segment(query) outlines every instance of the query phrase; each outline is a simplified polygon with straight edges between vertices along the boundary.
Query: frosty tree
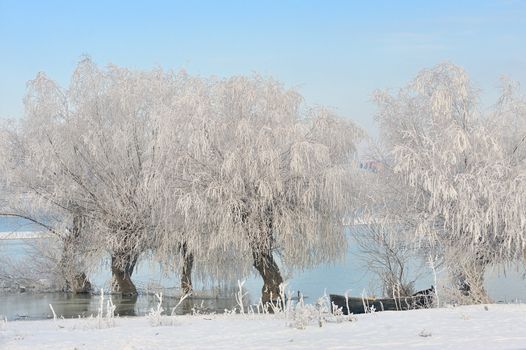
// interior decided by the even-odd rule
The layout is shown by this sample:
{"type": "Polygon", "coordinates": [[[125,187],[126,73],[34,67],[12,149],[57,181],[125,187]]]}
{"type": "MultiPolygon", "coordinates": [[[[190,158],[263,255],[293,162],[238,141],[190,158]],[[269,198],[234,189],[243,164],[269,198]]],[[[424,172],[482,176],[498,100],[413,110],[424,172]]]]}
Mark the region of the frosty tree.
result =
{"type": "Polygon", "coordinates": [[[262,300],[266,302],[277,297],[282,279],[276,257],[286,266],[304,268],[321,262],[333,260],[345,254],[347,246],[341,218],[350,214],[355,205],[353,167],[352,160],[363,133],[351,122],[337,117],[323,109],[304,111],[300,109],[301,97],[293,91],[286,90],[277,82],[257,77],[235,77],[224,80],[206,80],[187,82],[192,85],[177,100],[177,113],[164,121],[170,125],[176,124],[180,127],[163,127],[161,138],[173,140],[172,147],[165,150],[171,154],[179,154],[169,171],[171,181],[163,187],[175,186],[178,191],[166,191],[167,202],[176,203],[171,214],[163,217],[180,217],[179,225],[183,241],[175,241],[168,235],[167,241],[175,248],[183,243],[201,269],[210,275],[223,278],[249,271],[252,265],[259,273],[264,281],[262,300]]]}
{"type": "Polygon", "coordinates": [[[63,89],[41,73],[29,83],[25,117],[18,126],[4,129],[12,135],[5,163],[10,175],[8,183],[13,192],[11,208],[27,204],[32,216],[40,215],[52,230],[64,232],[64,245],[74,250],[69,261],[82,256],[83,266],[92,266],[106,254],[110,254],[112,274],[121,292],[128,294],[137,293],[131,277],[141,253],[151,252],[170,269],[181,274],[183,291],[191,290],[191,272],[195,261],[201,277],[221,278],[238,277],[255,267],[264,279],[263,301],[277,297],[282,278],[278,265],[279,261],[289,267],[304,267],[336,259],[347,252],[342,218],[351,214],[355,204],[356,177],[353,173],[353,158],[362,133],[352,122],[336,117],[325,109],[301,110],[301,96],[272,80],[241,77],[222,80],[192,77],[183,72],[179,74],[167,73],[158,70],[141,72],[110,66],[102,70],[89,59],[83,59],[75,70],[68,89],[63,89]]]}
{"type": "MultiPolygon", "coordinates": [[[[54,240],[53,244],[62,245],[62,254],[55,262],[53,269],[56,273],[55,277],[62,288],[74,292],[89,292],[90,284],[85,274],[86,270],[79,252],[83,249],[78,243],[80,227],[78,221],[65,219],[75,217],[75,211],[72,206],[58,198],[52,198],[52,184],[43,176],[35,171],[31,150],[31,146],[27,138],[26,129],[14,123],[5,123],[0,127],[1,137],[0,147],[2,156],[0,160],[2,171],[2,191],[3,199],[0,210],[0,215],[18,217],[32,222],[40,226],[44,230],[53,234],[54,240]]],[[[48,98],[48,103],[53,104],[52,99],[48,98]]]]}
{"type": "Polygon", "coordinates": [[[524,201],[526,197],[525,179],[526,175],[526,97],[522,95],[519,84],[506,78],[502,78],[502,94],[501,95],[488,119],[487,128],[492,131],[498,152],[496,157],[492,175],[495,180],[494,190],[501,192],[500,200],[496,205],[493,215],[499,215],[501,222],[498,229],[503,232],[499,240],[502,244],[500,253],[505,254],[511,259],[515,258],[522,250],[526,260],[526,233],[526,213],[524,209],[524,201]]]}
{"type": "Polygon", "coordinates": [[[16,131],[20,161],[13,166],[12,186],[31,199],[34,213],[45,212],[47,221],[69,233],[65,243],[75,248],[77,258],[80,253],[93,257],[95,262],[106,253],[110,253],[112,274],[121,292],[127,294],[137,293],[130,278],[140,254],[150,248],[154,240],[155,224],[152,219],[151,211],[152,205],[150,185],[156,172],[156,130],[152,114],[162,98],[161,91],[165,77],[161,72],[134,72],[111,66],[104,70],[100,69],[87,58],[78,64],[68,90],[62,89],[41,73],[29,85],[26,100],[26,116],[16,131]]]}
{"type": "Polygon", "coordinates": [[[429,70],[421,71],[413,82],[393,96],[384,91],[375,95],[379,108],[378,120],[387,150],[386,166],[380,178],[389,189],[384,198],[385,216],[392,224],[403,225],[425,239],[440,244],[447,252],[456,250],[457,254],[445,254],[451,259],[447,262],[450,267],[459,266],[460,258],[471,252],[471,263],[462,265],[469,266],[470,271],[456,271],[462,289],[473,294],[483,294],[482,277],[485,265],[494,261],[515,259],[524,246],[524,217],[519,204],[522,200],[521,171],[510,166],[509,153],[497,134],[497,129],[488,126],[489,116],[481,113],[477,107],[477,96],[465,72],[459,67],[449,64],[441,64],[429,70]]]}

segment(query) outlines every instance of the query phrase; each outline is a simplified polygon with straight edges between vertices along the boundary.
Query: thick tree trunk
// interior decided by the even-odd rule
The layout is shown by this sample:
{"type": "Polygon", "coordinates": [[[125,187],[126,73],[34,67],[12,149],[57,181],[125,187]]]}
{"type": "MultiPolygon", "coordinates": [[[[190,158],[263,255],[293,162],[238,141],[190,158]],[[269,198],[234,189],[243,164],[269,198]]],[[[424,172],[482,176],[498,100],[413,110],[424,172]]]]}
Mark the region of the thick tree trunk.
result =
{"type": "Polygon", "coordinates": [[[131,256],[128,254],[113,254],[112,257],[111,264],[112,276],[114,284],[112,290],[126,296],[132,296],[137,294],[137,290],[134,284],[131,279],[137,259],[137,256],[131,256]]]}
{"type": "Polygon", "coordinates": [[[74,277],[73,281],[69,283],[69,289],[72,293],[77,294],[86,294],[91,292],[92,288],[92,286],[90,282],[85,273],[81,272],[83,273],[78,274],[74,277]]]}
{"type": "Polygon", "coordinates": [[[254,266],[263,279],[262,298],[263,305],[271,301],[275,302],[280,295],[280,291],[279,286],[283,283],[283,279],[279,270],[279,268],[274,259],[271,252],[266,253],[253,253],[254,261],[254,266]]]}
{"type": "Polygon", "coordinates": [[[63,251],[60,264],[66,283],[66,290],[75,294],[90,293],[92,288],[90,281],[80,267],[78,245],[79,247],[79,239],[82,231],[83,221],[82,216],[78,215],[73,218],[73,226],[71,235],[66,236],[63,240],[63,251]]]}
{"type": "Polygon", "coordinates": [[[181,289],[184,294],[189,294],[192,290],[192,277],[191,277],[193,265],[193,261],[194,259],[193,254],[188,252],[186,244],[183,244],[182,248],[183,262],[183,266],[181,274],[181,289]]]}
{"type": "Polygon", "coordinates": [[[61,273],[65,281],[65,290],[72,293],[77,294],[90,293],[92,288],[91,284],[89,280],[84,272],[80,272],[73,255],[71,251],[68,251],[69,248],[64,247],[63,255],[60,263],[61,273]]]}
{"type": "Polygon", "coordinates": [[[484,279],[485,269],[488,262],[482,255],[478,254],[475,260],[461,266],[457,275],[458,288],[462,295],[468,298],[473,302],[478,303],[486,303],[490,301],[490,299],[484,287],[484,279]]]}

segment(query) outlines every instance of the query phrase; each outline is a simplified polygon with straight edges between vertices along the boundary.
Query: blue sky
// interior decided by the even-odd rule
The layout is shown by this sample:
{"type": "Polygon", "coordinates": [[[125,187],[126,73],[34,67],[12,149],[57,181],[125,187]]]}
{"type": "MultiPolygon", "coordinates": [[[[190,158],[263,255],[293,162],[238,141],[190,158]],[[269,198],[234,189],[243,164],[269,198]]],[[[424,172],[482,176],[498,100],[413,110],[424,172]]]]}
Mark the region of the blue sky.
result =
{"type": "Polygon", "coordinates": [[[526,83],[526,1],[519,0],[465,1],[321,1],[297,0],[223,1],[46,1],[0,0],[0,117],[20,117],[23,113],[23,100],[26,82],[42,70],[66,87],[70,76],[81,55],[88,54],[100,65],[112,63],[133,68],[147,69],[158,66],[171,69],[185,68],[190,74],[226,76],[256,72],[279,79],[287,86],[297,88],[304,96],[308,105],[327,105],[339,114],[351,118],[375,135],[374,118],[375,107],[369,98],[375,88],[396,88],[405,84],[421,69],[447,60],[465,67],[478,87],[482,89],[481,100],[489,104],[497,93],[500,75],[505,75],[526,83]]]}

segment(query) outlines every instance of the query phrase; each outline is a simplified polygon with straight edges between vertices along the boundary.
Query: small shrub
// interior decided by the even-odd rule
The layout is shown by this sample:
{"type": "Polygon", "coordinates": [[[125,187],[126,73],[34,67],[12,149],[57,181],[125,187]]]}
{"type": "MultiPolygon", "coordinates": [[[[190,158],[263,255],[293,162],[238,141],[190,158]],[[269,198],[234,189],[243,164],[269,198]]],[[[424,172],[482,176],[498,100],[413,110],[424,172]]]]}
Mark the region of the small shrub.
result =
{"type": "Polygon", "coordinates": [[[165,310],[162,306],[162,302],[163,298],[162,293],[156,294],[154,295],[158,298],[158,303],[156,308],[151,308],[150,312],[145,316],[149,319],[151,327],[168,326],[173,326],[175,323],[175,319],[174,315],[176,309],[180,304],[189,294],[186,294],[182,296],[179,302],[172,310],[172,316],[164,315],[163,314],[165,310]]]}
{"type": "Polygon", "coordinates": [[[316,325],[321,327],[326,323],[331,322],[340,323],[344,321],[353,321],[357,319],[352,315],[344,315],[343,310],[335,305],[330,303],[330,299],[325,292],[324,295],[318,299],[315,304],[305,304],[302,297],[296,305],[290,307],[287,319],[289,320],[289,326],[299,329],[304,329],[310,325],[316,325]]]}
{"type": "Polygon", "coordinates": [[[110,295],[109,299],[106,301],[106,305],[104,302],[105,300],[104,295],[104,291],[102,288],[101,290],[98,313],[96,317],[96,324],[98,329],[111,328],[115,326],[115,318],[114,314],[116,307],[113,303],[110,295]]]}

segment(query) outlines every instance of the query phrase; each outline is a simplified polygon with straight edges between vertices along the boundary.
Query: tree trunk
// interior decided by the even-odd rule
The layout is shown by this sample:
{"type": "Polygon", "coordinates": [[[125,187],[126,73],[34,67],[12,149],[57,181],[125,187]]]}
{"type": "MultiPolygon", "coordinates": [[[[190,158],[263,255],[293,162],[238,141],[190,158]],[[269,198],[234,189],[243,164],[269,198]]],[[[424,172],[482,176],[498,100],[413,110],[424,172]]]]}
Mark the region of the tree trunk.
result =
{"type": "Polygon", "coordinates": [[[121,294],[127,296],[132,296],[137,294],[137,290],[134,284],[131,279],[137,259],[135,255],[133,257],[128,254],[113,254],[112,257],[111,266],[113,282],[114,282],[113,291],[121,294]]]}
{"type": "Polygon", "coordinates": [[[92,286],[90,282],[85,273],[81,272],[83,273],[76,274],[72,282],[68,282],[69,286],[69,291],[70,289],[72,293],[77,294],[86,294],[91,292],[92,288],[92,286]]]}
{"type": "Polygon", "coordinates": [[[253,253],[254,261],[254,266],[263,279],[262,298],[263,305],[271,301],[275,302],[280,295],[279,285],[283,283],[283,280],[278,266],[273,258],[272,253],[268,252],[269,253],[253,253]]]}
{"type": "Polygon", "coordinates": [[[184,294],[189,294],[192,290],[192,277],[191,277],[193,265],[193,261],[194,259],[193,254],[188,252],[187,249],[186,243],[182,245],[183,265],[181,276],[181,289],[184,294]]]}
{"type": "Polygon", "coordinates": [[[65,245],[64,248],[60,263],[60,272],[65,283],[64,290],[75,294],[90,293],[92,287],[90,282],[85,273],[80,271],[74,259],[72,252],[65,245]]]}
{"type": "Polygon", "coordinates": [[[480,303],[486,303],[490,301],[490,299],[484,287],[484,275],[486,266],[488,262],[481,254],[477,254],[477,256],[474,260],[467,263],[464,263],[459,266],[459,270],[456,276],[458,288],[462,295],[469,298],[471,302],[480,303]]]}
{"type": "Polygon", "coordinates": [[[91,284],[85,273],[82,270],[80,266],[82,264],[81,259],[79,261],[79,253],[78,249],[79,245],[78,241],[82,232],[83,220],[82,216],[76,215],[73,219],[73,225],[71,234],[63,238],[63,251],[60,264],[61,270],[66,283],[66,290],[75,294],[82,293],[90,293],[92,288],[91,284]]]}

